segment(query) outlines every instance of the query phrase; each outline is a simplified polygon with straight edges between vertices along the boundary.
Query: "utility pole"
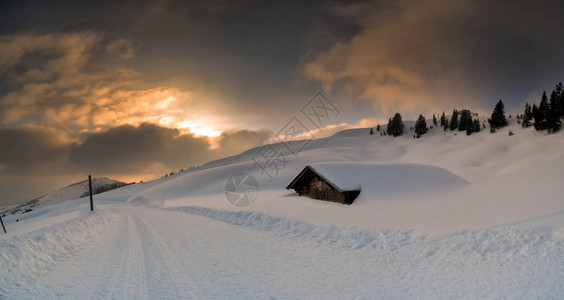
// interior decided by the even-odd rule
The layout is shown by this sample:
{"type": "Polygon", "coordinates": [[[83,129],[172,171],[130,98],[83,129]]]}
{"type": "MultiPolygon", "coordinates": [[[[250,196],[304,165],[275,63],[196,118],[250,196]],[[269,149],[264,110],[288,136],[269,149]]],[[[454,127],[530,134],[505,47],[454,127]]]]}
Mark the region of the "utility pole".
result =
{"type": "Polygon", "coordinates": [[[7,233],[5,228],[1,215],[0,217],[0,222],[2,226],[3,230],[5,234],[7,233]]]}
{"type": "Polygon", "coordinates": [[[92,185],[92,181],[91,176],[90,174],[88,178],[89,180],[89,187],[90,203],[90,208],[92,212],[94,210],[93,203],[93,198],[92,185]]]}

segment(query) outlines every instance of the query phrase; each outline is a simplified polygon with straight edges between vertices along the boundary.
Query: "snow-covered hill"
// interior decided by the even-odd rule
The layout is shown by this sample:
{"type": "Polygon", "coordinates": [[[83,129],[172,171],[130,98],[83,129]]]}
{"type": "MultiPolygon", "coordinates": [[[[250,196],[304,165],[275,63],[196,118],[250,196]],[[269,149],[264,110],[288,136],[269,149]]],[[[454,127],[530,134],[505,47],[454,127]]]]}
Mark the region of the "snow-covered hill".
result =
{"type": "MultiPolygon", "coordinates": [[[[529,129],[521,129],[514,119],[510,119],[510,126],[491,134],[487,129],[469,136],[462,132],[445,132],[439,128],[434,128],[420,139],[413,139],[411,133],[395,138],[378,134],[369,135],[369,129],[356,129],[340,132],[331,137],[310,141],[304,150],[294,156],[282,143],[271,145],[275,153],[283,153],[287,164],[277,172],[268,169],[270,176],[260,167],[262,146],[235,156],[212,162],[195,171],[185,173],[143,190],[132,192],[128,200],[157,204],[164,200],[165,206],[194,206],[225,210],[234,209],[223,195],[226,180],[233,174],[249,173],[259,181],[260,193],[254,204],[237,210],[251,210],[321,225],[358,226],[375,229],[414,229],[419,234],[443,234],[469,229],[478,229],[520,222],[527,219],[564,225],[564,219],[553,213],[564,212],[564,201],[560,200],[564,189],[559,183],[564,167],[564,133],[549,135],[529,129]],[[340,205],[296,196],[284,188],[306,165],[327,162],[350,164],[351,169],[356,164],[376,163],[397,164],[382,171],[395,174],[394,182],[378,179],[384,176],[374,169],[372,176],[360,170],[349,179],[365,185],[363,191],[352,206],[344,208],[340,205]],[[445,182],[437,181],[427,186],[424,192],[418,190],[419,183],[427,179],[412,175],[418,171],[401,164],[438,167],[469,183],[449,190],[445,182]]],[[[408,131],[411,123],[405,122],[408,131]]]]}
{"type": "MultiPolygon", "coordinates": [[[[47,205],[51,205],[81,198],[87,196],[89,192],[89,183],[87,178],[85,181],[77,182],[65,187],[49,193],[20,205],[11,211],[23,211],[31,209],[35,209],[47,205]]],[[[93,193],[96,194],[118,188],[126,185],[125,183],[103,177],[92,177],[92,185],[93,193]]]]}
{"type": "Polygon", "coordinates": [[[419,139],[413,139],[411,132],[401,137],[369,135],[369,128],[343,131],[331,137],[311,141],[298,153],[289,152],[300,143],[280,143],[257,148],[158,180],[128,186],[95,196],[96,211],[90,214],[87,201],[69,201],[41,208],[19,217],[6,216],[8,234],[0,237],[0,269],[8,271],[0,274],[0,298],[173,298],[420,298],[435,299],[472,298],[538,298],[559,299],[564,297],[564,187],[561,183],[564,170],[564,132],[550,134],[522,128],[512,118],[509,126],[491,135],[488,130],[466,136],[465,132],[445,132],[436,127],[419,139]],[[351,206],[300,197],[284,187],[307,165],[332,168],[332,180],[360,188],[362,192],[351,206]],[[258,195],[251,206],[234,207],[225,196],[226,181],[241,172],[257,179],[258,195]],[[266,157],[276,162],[277,170],[263,169],[266,157]]]}

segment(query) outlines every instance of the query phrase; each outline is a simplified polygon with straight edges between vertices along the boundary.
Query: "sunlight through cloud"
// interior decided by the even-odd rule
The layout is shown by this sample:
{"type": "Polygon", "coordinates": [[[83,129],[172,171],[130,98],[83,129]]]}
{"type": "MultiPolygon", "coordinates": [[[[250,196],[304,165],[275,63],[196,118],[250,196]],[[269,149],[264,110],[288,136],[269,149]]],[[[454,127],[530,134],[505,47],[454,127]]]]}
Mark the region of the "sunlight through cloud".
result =
{"type": "Polygon", "coordinates": [[[200,121],[182,121],[177,124],[177,128],[181,130],[181,132],[186,133],[191,133],[197,136],[217,137],[222,133],[212,126],[210,126],[200,121]]]}

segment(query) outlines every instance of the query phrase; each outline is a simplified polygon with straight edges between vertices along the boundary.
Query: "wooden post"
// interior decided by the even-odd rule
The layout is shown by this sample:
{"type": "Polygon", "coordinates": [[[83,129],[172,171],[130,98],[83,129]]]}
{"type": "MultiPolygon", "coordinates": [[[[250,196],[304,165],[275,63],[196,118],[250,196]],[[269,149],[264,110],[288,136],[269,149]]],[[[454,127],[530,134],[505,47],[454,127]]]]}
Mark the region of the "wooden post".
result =
{"type": "Polygon", "coordinates": [[[5,234],[7,233],[3,222],[2,219],[1,215],[0,218],[0,222],[2,226],[3,230],[5,234]]]}
{"type": "Polygon", "coordinates": [[[93,203],[93,197],[92,186],[92,182],[91,175],[89,175],[89,187],[90,203],[90,207],[92,212],[94,210],[93,203]]]}

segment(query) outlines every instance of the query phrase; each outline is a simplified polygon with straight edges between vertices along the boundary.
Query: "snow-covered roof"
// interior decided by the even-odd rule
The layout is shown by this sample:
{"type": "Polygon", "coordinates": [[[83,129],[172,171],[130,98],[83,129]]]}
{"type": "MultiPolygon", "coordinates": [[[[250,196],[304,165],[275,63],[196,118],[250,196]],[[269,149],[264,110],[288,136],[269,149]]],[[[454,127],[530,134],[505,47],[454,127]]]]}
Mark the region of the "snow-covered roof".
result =
{"type": "Polygon", "coordinates": [[[360,165],[356,163],[317,163],[306,166],[290,183],[286,189],[294,188],[292,187],[299,182],[301,178],[311,170],[313,172],[336,190],[340,192],[358,190],[362,189],[358,179],[363,175],[361,173],[367,171],[358,168],[360,165]]]}
{"type": "Polygon", "coordinates": [[[362,175],[356,173],[358,171],[355,164],[351,165],[350,163],[319,163],[315,164],[312,164],[308,166],[328,183],[340,192],[347,191],[358,190],[362,189],[359,183],[358,177],[362,175]]]}
{"type": "Polygon", "coordinates": [[[358,162],[330,162],[326,163],[315,163],[309,165],[293,179],[286,189],[292,188],[309,169],[314,172],[339,192],[358,190],[363,190],[363,192],[374,193],[381,195],[387,195],[407,192],[411,191],[415,192],[423,187],[430,188],[434,187],[439,188],[462,182],[463,180],[451,173],[441,168],[426,165],[405,163],[380,163],[358,162]]]}

